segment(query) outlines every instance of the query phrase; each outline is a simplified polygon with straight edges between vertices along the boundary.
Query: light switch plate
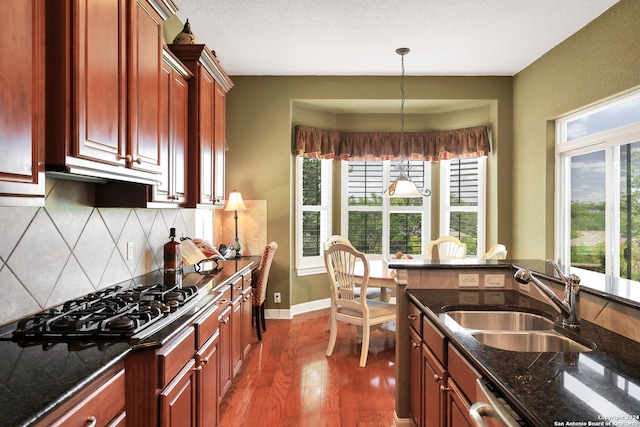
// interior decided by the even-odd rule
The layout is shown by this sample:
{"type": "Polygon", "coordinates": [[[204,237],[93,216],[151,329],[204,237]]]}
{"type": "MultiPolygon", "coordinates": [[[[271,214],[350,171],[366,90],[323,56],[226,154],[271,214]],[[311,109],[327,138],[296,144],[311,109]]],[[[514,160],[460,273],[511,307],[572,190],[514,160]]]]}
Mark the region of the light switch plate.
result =
{"type": "Polygon", "coordinates": [[[504,288],[505,284],[505,279],[503,274],[486,274],[484,277],[484,287],[487,288],[504,288]]]}

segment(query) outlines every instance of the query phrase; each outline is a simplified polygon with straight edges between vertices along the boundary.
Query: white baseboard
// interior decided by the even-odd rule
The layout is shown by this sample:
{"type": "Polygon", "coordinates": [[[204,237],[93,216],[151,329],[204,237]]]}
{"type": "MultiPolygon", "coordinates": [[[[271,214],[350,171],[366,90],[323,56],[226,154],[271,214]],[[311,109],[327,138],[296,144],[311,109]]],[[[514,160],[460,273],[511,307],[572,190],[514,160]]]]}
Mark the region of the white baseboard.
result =
{"type": "Polygon", "coordinates": [[[293,306],[289,309],[267,308],[265,311],[265,319],[290,319],[297,314],[301,314],[318,310],[325,309],[330,307],[330,298],[325,298],[327,299],[318,300],[300,304],[293,306]]]}

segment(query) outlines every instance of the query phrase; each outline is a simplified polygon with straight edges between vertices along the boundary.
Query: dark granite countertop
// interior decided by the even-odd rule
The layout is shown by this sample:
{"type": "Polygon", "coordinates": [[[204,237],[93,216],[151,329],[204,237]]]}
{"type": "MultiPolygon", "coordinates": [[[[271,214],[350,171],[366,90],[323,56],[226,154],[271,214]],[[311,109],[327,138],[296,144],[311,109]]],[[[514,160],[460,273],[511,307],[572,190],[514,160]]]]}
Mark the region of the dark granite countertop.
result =
{"type": "Polygon", "coordinates": [[[443,313],[455,309],[509,309],[531,311],[555,319],[558,330],[563,330],[557,312],[550,306],[513,290],[457,290],[407,289],[407,296],[421,308],[427,317],[438,326],[452,344],[461,351],[482,375],[490,379],[502,393],[507,401],[534,426],[600,425],[587,423],[604,422],[601,425],[640,426],[640,343],[634,341],[583,320],[579,332],[572,338],[591,341],[598,347],[593,351],[581,353],[549,353],[517,352],[502,350],[481,344],[466,331],[444,323],[443,313]]]}
{"type": "MultiPolygon", "coordinates": [[[[15,342],[11,340],[11,332],[17,326],[15,322],[0,327],[0,426],[12,427],[33,425],[50,413],[106,371],[120,362],[133,350],[159,347],[187,325],[191,323],[201,310],[217,302],[221,290],[240,274],[247,271],[261,258],[257,257],[245,257],[241,259],[220,262],[222,269],[217,275],[184,274],[183,285],[196,285],[201,287],[199,301],[188,312],[182,313],[160,331],[139,342],[111,340],[105,341],[37,342],[15,342]]],[[[162,273],[157,271],[124,283],[124,287],[145,284],[161,283],[163,279],[162,273]]]]}

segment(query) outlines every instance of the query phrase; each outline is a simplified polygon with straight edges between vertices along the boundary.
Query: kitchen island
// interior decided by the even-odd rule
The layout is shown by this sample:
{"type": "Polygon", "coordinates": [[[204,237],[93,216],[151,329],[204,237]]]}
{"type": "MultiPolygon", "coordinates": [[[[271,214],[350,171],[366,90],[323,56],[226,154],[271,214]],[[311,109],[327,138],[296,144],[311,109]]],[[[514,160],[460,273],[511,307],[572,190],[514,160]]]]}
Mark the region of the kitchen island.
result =
{"type": "MultiPolygon", "coordinates": [[[[113,410],[124,412],[125,365],[130,357],[152,351],[158,351],[184,334],[185,329],[193,329],[203,314],[217,305],[231,304],[231,300],[222,301],[230,295],[232,285],[248,275],[250,284],[250,272],[257,264],[259,257],[246,257],[236,260],[220,262],[221,270],[214,275],[187,274],[180,278],[185,286],[195,286],[199,289],[197,301],[185,311],[178,312],[160,329],[141,340],[86,338],[79,339],[65,338],[42,340],[14,340],[12,334],[19,322],[6,324],[0,330],[0,426],[28,426],[39,425],[44,421],[49,422],[73,408],[77,397],[85,394],[88,387],[98,383],[105,385],[111,394],[124,393],[116,401],[124,407],[113,410]]],[[[163,283],[164,279],[162,272],[157,271],[121,284],[123,288],[163,283]]],[[[133,388],[127,386],[127,393],[133,388]]],[[[192,354],[198,349],[192,348],[192,354]]]]}
{"type": "MultiPolygon", "coordinates": [[[[398,269],[398,330],[396,354],[397,364],[396,425],[409,425],[411,417],[419,424],[434,411],[442,411],[442,421],[450,422],[478,399],[475,388],[469,387],[464,391],[458,385],[468,381],[464,378],[455,378],[453,362],[459,354],[469,368],[471,374],[488,380],[496,392],[526,425],[540,426],[597,425],[640,425],[640,364],[636,361],[640,350],[639,343],[583,318],[578,331],[569,332],[574,339],[595,345],[582,352],[535,352],[503,350],[480,343],[469,331],[450,321],[446,313],[455,310],[507,310],[533,312],[555,321],[554,329],[563,328],[559,313],[533,290],[522,291],[512,278],[517,266],[525,266],[549,284],[560,281],[543,261],[526,260],[441,262],[420,260],[405,262],[391,260],[388,266],[398,269]],[[410,371],[412,354],[420,344],[418,330],[424,333],[423,348],[427,348],[429,324],[442,339],[439,351],[424,350],[441,368],[441,372],[424,378],[423,386],[439,380],[438,392],[445,396],[422,396],[430,401],[442,399],[444,405],[428,411],[424,408],[428,401],[421,402],[422,409],[417,409],[410,396],[414,394],[415,377],[429,371],[422,366],[423,372],[410,371]],[[476,287],[460,287],[460,274],[477,277],[476,287]],[[485,281],[487,276],[493,279],[503,277],[503,286],[495,285],[501,281],[485,281]],[[460,400],[456,395],[462,395],[464,404],[455,406],[460,400]],[[419,313],[420,317],[416,322],[414,312],[419,313]]],[[[611,299],[618,303],[624,302],[627,309],[634,309],[636,302],[612,295],[611,299]]],[[[593,295],[590,290],[582,290],[589,293],[588,304],[593,306],[593,295]]],[[[469,424],[468,414],[461,414],[469,424]]],[[[586,306],[589,316],[592,309],[586,306]]],[[[595,291],[599,298],[604,295],[595,291]]]]}

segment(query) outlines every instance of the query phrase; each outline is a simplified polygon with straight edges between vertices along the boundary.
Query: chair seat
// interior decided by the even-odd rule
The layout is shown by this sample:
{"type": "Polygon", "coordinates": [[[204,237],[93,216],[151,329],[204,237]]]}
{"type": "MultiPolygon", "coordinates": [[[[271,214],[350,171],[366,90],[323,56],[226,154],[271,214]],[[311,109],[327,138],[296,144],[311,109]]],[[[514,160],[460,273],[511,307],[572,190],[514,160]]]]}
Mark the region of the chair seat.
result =
{"type": "MultiPolygon", "coordinates": [[[[370,315],[370,324],[375,324],[384,323],[390,320],[395,320],[396,312],[396,306],[397,305],[381,301],[368,299],[367,301],[370,315]]],[[[346,307],[342,307],[338,306],[336,315],[339,316],[341,315],[353,317],[358,321],[353,323],[362,324],[362,313],[360,311],[346,307]]]]}

